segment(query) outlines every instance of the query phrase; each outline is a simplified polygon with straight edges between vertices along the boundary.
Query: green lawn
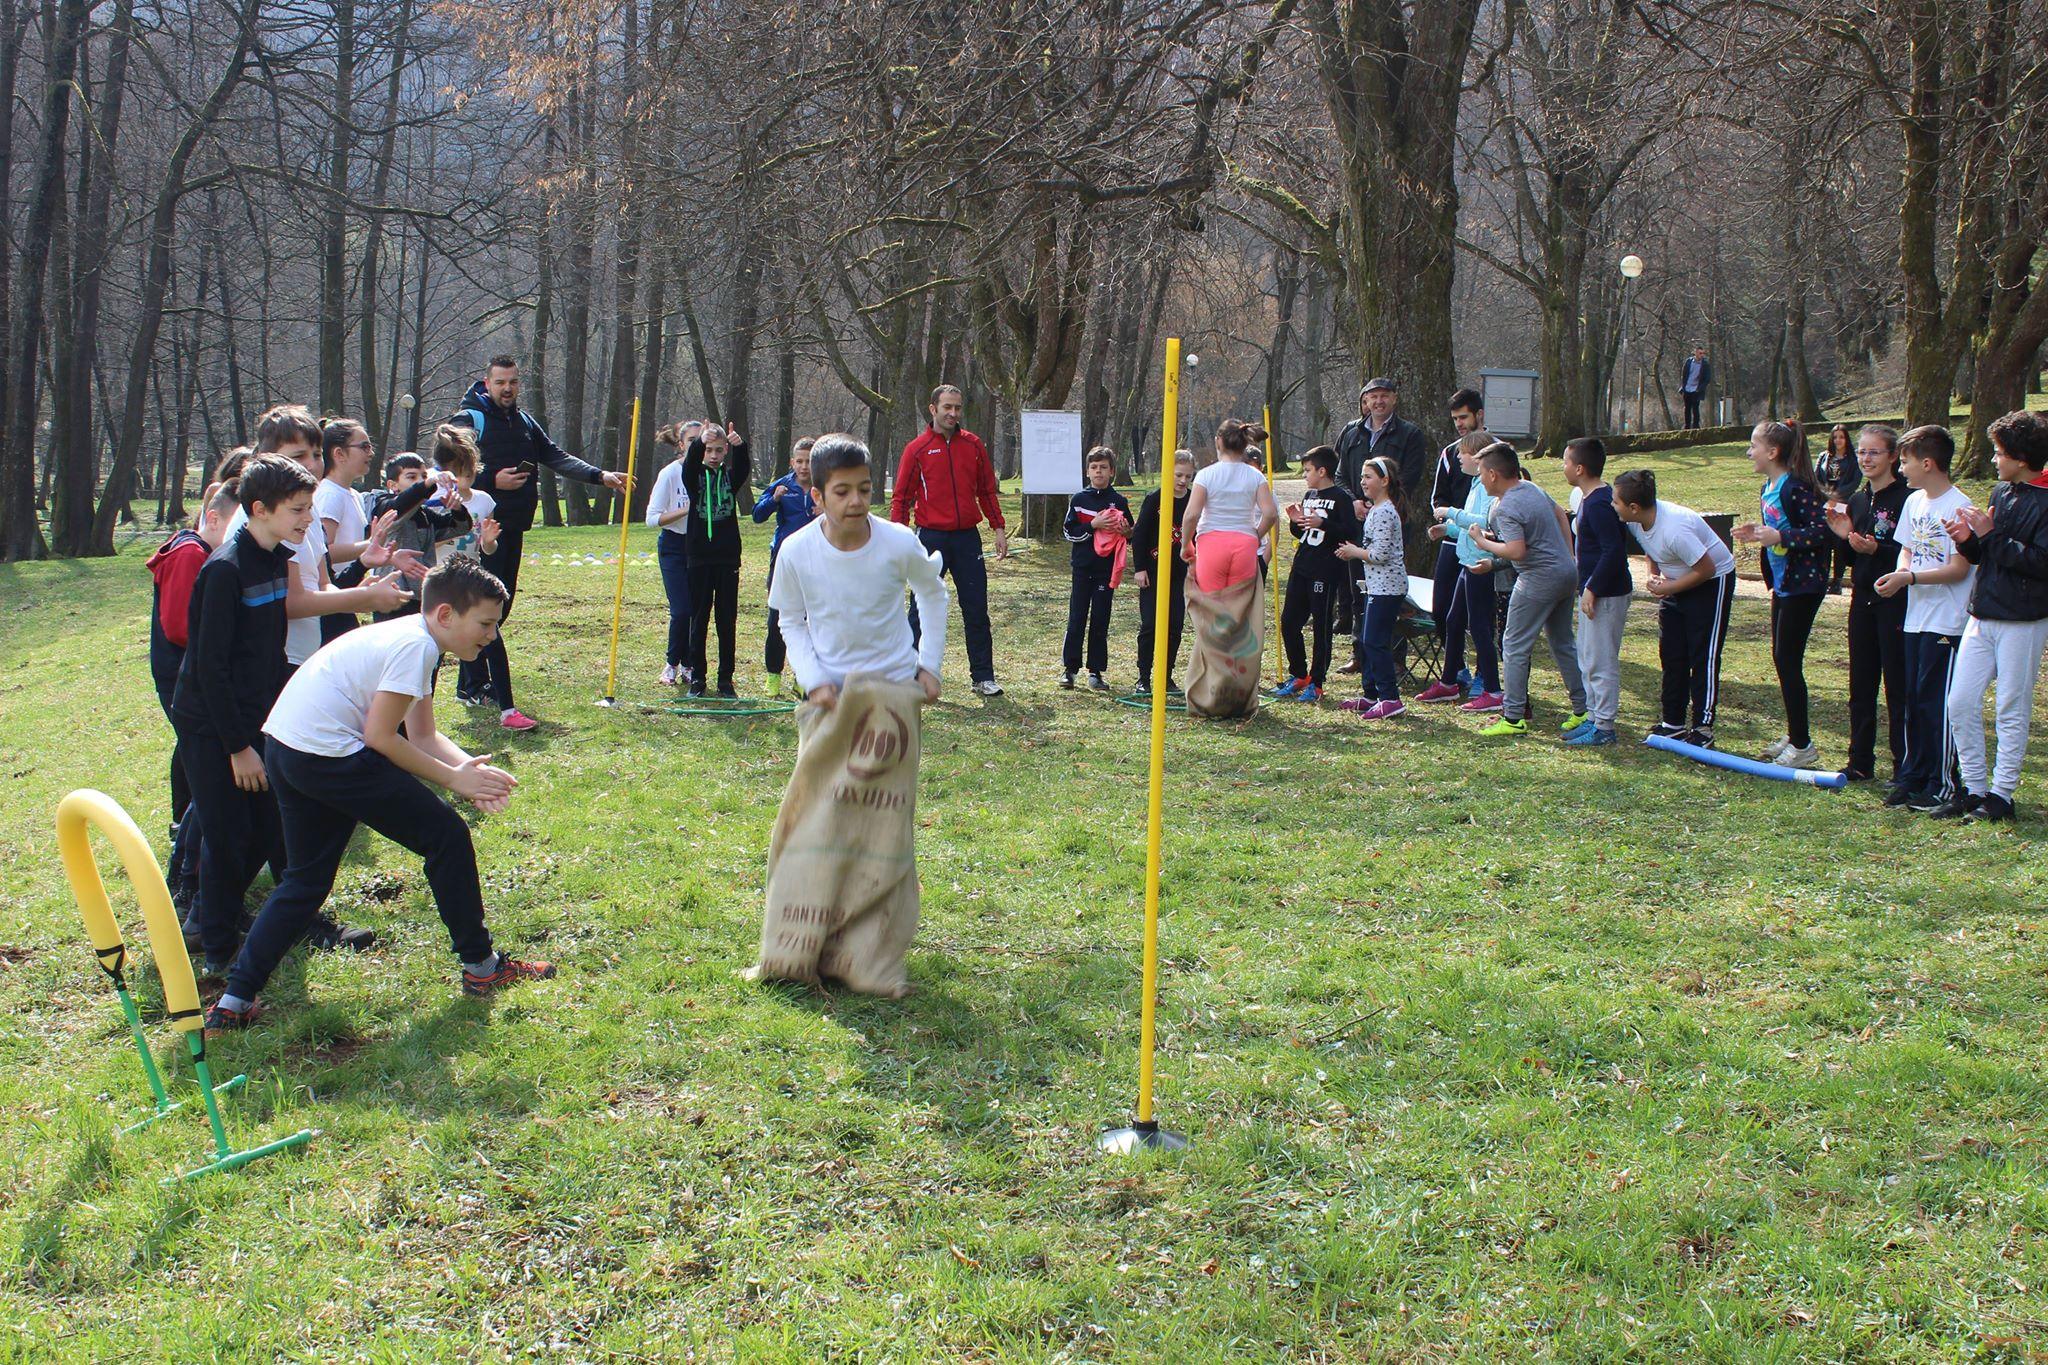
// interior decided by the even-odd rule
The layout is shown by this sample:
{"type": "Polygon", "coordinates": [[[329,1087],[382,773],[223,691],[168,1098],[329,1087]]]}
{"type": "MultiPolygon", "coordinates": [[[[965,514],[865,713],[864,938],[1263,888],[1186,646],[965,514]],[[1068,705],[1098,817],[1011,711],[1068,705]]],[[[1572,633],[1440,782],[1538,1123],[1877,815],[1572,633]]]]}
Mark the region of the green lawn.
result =
{"type": "MultiPolygon", "coordinates": [[[[1369,730],[1336,712],[1271,707],[1245,725],[1171,725],[1159,1116],[1194,1140],[1177,1159],[1106,1159],[1089,1143],[1133,1104],[1145,785],[1143,713],[1055,688],[1066,582],[1062,545],[991,566],[1005,699],[966,698],[958,638],[926,736],[921,833],[925,920],[902,1004],[748,986],[768,833],[794,742],[787,717],[725,722],[601,710],[610,570],[530,565],[508,639],[535,734],[505,741],[447,698],[442,723],[521,775],[512,811],[475,822],[494,925],[505,945],[559,960],[561,978],[490,1003],[461,999],[419,868],[366,838],[343,874],[337,909],[386,938],[368,958],[293,957],[272,987],[273,1022],[214,1046],[221,1073],[247,1068],[254,1093],[227,1106],[240,1139],[319,1127],[311,1148],[178,1189],[157,1183],[205,1146],[196,1113],[122,1139],[143,1088],[54,858],[50,811],[72,787],[103,787],[162,839],[168,733],[148,682],[143,558],[0,567],[0,979],[0,1358],[816,1360],[2024,1360],[2048,1347],[2043,821],[2048,771],[2030,761],[2017,829],[1957,829],[1879,810],[1872,790],[1829,793],[1723,775],[1638,748],[1567,751],[1548,734],[1493,744],[1443,713],[1369,730]]],[[[1745,752],[1780,732],[1760,603],[1741,603],[1728,661],[1723,742],[1745,752]]],[[[622,693],[652,703],[664,619],[652,563],[629,568],[622,693]]],[[[1735,451],[1655,456],[1676,498],[1739,511],[1754,482],[1735,451]]],[[[1844,755],[1843,618],[1830,606],[1810,655],[1824,759],[1844,755]]],[[[1653,719],[1655,621],[1639,603],[1627,635],[1625,732],[1653,719]]],[[[755,682],[765,539],[750,540],[741,686],[755,682]]],[[[615,532],[539,534],[541,554],[606,549],[615,532]]],[[[1136,603],[1121,594],[1113,680],[1127,685],[1136,603]]],[[[1540,730],[1554,724],[1556,686],[1537,668],[1540,730]]],[[[167,1031],[157,1052],[191,1088],[167,1031]]]]}

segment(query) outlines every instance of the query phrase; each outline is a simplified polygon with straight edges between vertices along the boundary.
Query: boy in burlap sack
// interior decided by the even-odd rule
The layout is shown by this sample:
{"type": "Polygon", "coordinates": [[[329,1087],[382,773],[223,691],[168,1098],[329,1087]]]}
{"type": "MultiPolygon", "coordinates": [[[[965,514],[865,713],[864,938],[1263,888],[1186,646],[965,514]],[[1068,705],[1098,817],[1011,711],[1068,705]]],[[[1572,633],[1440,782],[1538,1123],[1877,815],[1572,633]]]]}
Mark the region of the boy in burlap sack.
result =
{"type": "Polygon", "coordinates": [[[1196,475],[1183,523],[1195,525],[1196,533],[1183,539],[1183,557],[1193,565],[1187,587],[1187,599],[1196,637],[1186,694],[1189,712],[1220,719],[1255,713],[1263,647],[1263,582],[1259,570],[1259,547],[1278,516],[1268,482],[1246,457],[1252,443],[1266,439],[1264,428],[1232,419],[1221,423],[1215,438],[1217,461],[1196,475]]]}
{"type": "Polygon", "coordinates": [[[872,474],[869,451],[850,435],[823,436],[812,449],[812,496],[822,515],[786,539],[780,551],[768,602],[779,615],[790,667],[808,699],[799,713],[799,753],[771,838],[759,960],[747,977],[819,983],[830,977],[859,992],[899,998],[910,992],[903,960],[918,923],[919,893],[914,853],[916,778],[920,754],[921,704],[938,700],[948,598],[937,561],[908,529],[869,514],[872,474]],[[902,603],[908,586],[926,629],[914,642],[902,603]]]}

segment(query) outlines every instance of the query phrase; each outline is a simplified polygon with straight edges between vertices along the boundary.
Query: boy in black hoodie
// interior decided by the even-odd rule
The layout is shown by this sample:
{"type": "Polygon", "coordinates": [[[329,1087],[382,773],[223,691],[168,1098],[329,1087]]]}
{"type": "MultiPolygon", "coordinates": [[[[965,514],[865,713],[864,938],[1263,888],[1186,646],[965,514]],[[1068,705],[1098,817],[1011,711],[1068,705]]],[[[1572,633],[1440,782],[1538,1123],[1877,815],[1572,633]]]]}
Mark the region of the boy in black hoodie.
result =
{"type": "Polygon", "coordinates": [[[751,464],[746,442],[736,430],[707,424],[690,443],[685,453],[681,477],[692,509],[684,522],[691,594],[690,697],[706,695],[707,637],[715,613],[719,644],[718,697],[736,697],[733,685],[737,604],[741,558],[741,536],[737,510],[750,482],[751,464]]]}
{"type": "Polygon", "coordinates": [[[2026,750],[2035,688],[2048,638],[2048,488],[2036,482],[2048,462],[2048,417],[2022,410],[1997,418],[1989,426],[1999,483],[1986,510],[1964,506],[1945,527],[1960,554],[1977,566],[1968,621],[1957,652],[1946,710],[1965,792],[1931,813],[1937,816],[1961,815],[1969,821],[2011,821],[2015,814],[2014,798],[2026,750]],[[1996,682],[1997,765],[1988,774],[1983,713],[1984,696],[1996,682]]]}
{"type": "Polygon", "coordinates": [[[281,829],[260,754],[261,727],[281,687],[285,668],[286,599],[293,544],[303,539],[311,522],[315,479],[302,465],[279,455],[251,458],[240,475],[239,492],[248,523],[205,561],[193,585],[187,625],[187,647],[172,697],[172,718],[203,839],[196,910],[208,974],[224,973],[235,955],[244,896],[262,864],[285,865],[281,829]]]}
{"type": "MultiPolygon", "coordinates": [[[[392,457],[385,466],[386,490],[373,498],[367,514],[373,527],[387,512],[397,514],[387,541],[396,550],[413,550],[426,570],[434,566],[438,542],[469,533],[473,521],[463,504],[449,501],[446,494],[454,481],[439,482],[418,453],[406,452],[392,457]]],[[[375,619],[384,620],[419,612],[418,596],[424,579],[411,577],[393,569],[412,598],[394,611],[375,613],[375,619]]]]}
{"type": "Polygon", "coordinates": [[[1332,650],[1333,623],[1339,595],[1350,591],[1351,569],[1336,553],[1338,546],[1359,541],[1360,531],[1353,491],[1335,483],[1337,456],[1332,448],[1318,445],[1301,457],[1308,489],[1301,502],[1286,508],[1289,531],[1298,541],[1282,607],[1280,627],[1288,665],[1288,679],[1269,692],[1274,698],[1315,703],[1322,697],[1332,650]],[[1304,625],[1314,630],[1312,657],[1305,650],[1304,625]]]}
{"type": "MultiPolygon", "coordinates": [[[[1131,539],[1131,560],[1139,590],[1140,622],[1137,650],[1138,696],[1149,696],[1154,663],[1157,604],[1155,587],[1162,492],[1156,489],[1143,499],[1131,539]]],[[[1187,563],[1181,558],[1182,524],[1195,471],[1193,452],[1183,449],[1174,453],[1172,477],[1173,490],[1171,571],[1166,686],[1170,695],[1180,691],[1173,681],[1185,620],[1187,563]]]]}
{"type": "Polygon", "coordinates": [[[1097,691],[1109,690],[1103,675],[1108,663],[1108,633],[1114,590],[1120,579],[1131,526],[1129,502],[1111,486],[1114,478],[1114,453],[1100,445],[1089,452],[1085,461],[1086,486],[1071,497],[1063,528],[1071,549],[1072,584],[1070,590],[1069,616],[1063,649],[1062,688],[1072,690],[1083,661],[1083,638],[1085,630],[1090,689],[1097,691]],[[1117,538],[1105,554],[1097,550],[1098,532],[1117,538]]]}

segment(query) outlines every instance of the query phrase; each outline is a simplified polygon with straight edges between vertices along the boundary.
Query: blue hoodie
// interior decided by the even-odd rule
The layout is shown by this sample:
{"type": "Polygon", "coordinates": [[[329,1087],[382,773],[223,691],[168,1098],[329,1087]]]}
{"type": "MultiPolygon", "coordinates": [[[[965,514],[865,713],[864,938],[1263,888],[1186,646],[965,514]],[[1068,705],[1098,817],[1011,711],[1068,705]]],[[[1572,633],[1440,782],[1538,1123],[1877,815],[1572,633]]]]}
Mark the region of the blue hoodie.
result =
{"type": "Polygon", "coordinates": [[[771,514],[776,517],[776,525],[771,544],[771,560],[787,537],[808,524],[816,515],[809,491],[801,486],[793,472],[779,477],[764,489],[752,510],[752,517],[757,524],[766,522],[771,514]]]}
{"type": "Polygon", "coordinates": [[[1493,555],[1479,547],[1471,536],[1472,529],[1486,526],[1498,499],[1486,491],[1482,482],[1476,476],[1471,482],[1463,509],[1450,509],[1444,525],[1456,529],[1456,553],[1462,567],[1471,568],[1494,559],[1493,555]]]}

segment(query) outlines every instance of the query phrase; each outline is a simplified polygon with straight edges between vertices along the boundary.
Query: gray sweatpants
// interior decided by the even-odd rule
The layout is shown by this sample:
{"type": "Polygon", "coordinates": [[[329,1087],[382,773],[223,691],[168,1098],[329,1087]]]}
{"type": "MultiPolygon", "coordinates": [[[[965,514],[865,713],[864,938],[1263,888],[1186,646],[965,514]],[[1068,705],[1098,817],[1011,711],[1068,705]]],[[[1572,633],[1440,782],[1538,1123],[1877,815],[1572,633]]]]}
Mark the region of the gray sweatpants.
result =
{"type": "Polygon", "coordinates": [[[1974,796],[1992,792],[2011,802],[2016,791],[2028,740],[2034,693],[2044,650],[2048,645],[2048,619],[2020,622],[1970,618],[1956,654],[1945,710],[1965,790],[1974,796]],[[1983,698],[1996,680],[1996,764],[1988,779],[1983,698]]]}
{"type": "Polygon", "coordinates": [[[1620,649],[1631,597],[1627,594],[1594,598],[1594,614],[1590,619],[1575,604],[1576,647],[1583,672],[1587,714],[1597,729],[1612,731],[1615,727],[1620,699],[1620,649]]]}
{"type": "Polygon", "coordinates": [[[1545,636],[1575,713],[1585,711],[1586,697],[1575,645],[1573,622],[1577,590],[1574,576],[1553,576],[1539,579],[1523,574],[1518,577],[1510,597],[1502,646],[1504,693],[1503,718],[1521,720],[1528,712],[1528,681],[1534,646],[1539,631],[1545,636]]]}

